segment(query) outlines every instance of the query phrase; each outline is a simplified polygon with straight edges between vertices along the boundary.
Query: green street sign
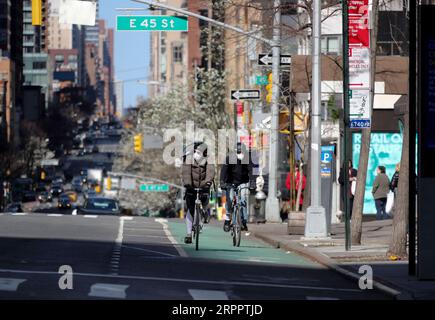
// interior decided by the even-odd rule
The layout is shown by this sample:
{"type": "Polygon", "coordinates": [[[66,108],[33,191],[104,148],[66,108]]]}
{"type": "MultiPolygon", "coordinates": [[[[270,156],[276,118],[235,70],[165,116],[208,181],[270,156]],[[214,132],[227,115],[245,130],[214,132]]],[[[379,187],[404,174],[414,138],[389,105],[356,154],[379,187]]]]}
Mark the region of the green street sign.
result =
{"type": "Polygon", "coordinates": [[[117,16],[117,30],[120,31],[188,31],[188,21],[187,17],[177,16],[158,16],[154,15],[148,16],[143,16],[134,15],[130,16],[117,16]]]}
{"type": "Polygon", "coordinates": [[[143,192],[168,192],[169,190],[169,185],[163,184],[142,184],[141,186],[140,184],[139,190],[143,192]]]}
{"type": "Polygon", "coordinates": [[[266,85],[270,82],[268,82],[268,77],[266,76],[256,76],[255,80],[255,84],[258,85],[266,85]]]}

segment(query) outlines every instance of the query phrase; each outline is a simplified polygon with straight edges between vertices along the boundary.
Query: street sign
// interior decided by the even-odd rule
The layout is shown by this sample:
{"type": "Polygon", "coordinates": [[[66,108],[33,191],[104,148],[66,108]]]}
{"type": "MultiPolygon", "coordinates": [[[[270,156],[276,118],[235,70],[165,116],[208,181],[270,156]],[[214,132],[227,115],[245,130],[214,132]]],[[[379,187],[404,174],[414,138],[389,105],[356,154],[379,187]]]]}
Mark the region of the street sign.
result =
{"type": "Polygon", "coordinates": [[[139,189],[143,192],[168,192],[169,190],[169,185],[163,184],[142,184],[139,189]]]}
{"type": "Polygon", "coordinates": [[[260,98],[260,90],[250,89],[239,89],[235,90],[231,90],[231,99],[234,100],[259,100],[260,98]]]}
{"type": "MultiPolygon", "coordinates": [[[[258,57],[258,65],[263,66],[268,66],[272,65],[272,55],[264,54],[259,54],[258,57]]],[[[280,58],[280,65],[283,66],[290,66],[292,61],[292,56],[290,55],[281,55],[280,58]]]]}
{"type": "Polygon", "coordinates": [[[142,16],[135,15],[131,16],[117,16],[117,30],[120,31],[188,31],[188,21],[187,17],[177,16],[158,16],[154,15],[148,16],[142,16]]]}
{"type": "Polygon", "coordinates": [[[268,76],[256,76],[255,79],[255,84],[258,85],[267,85],[269,83],[268,80],[268,76]]]}
{"type": "Polygon", "coordinates": [[[349,90],[349,110],[350,128],[367,128],[371,126],[371,122],[369,98],[369,92],[366,88],[362,90],[349,90]]]}

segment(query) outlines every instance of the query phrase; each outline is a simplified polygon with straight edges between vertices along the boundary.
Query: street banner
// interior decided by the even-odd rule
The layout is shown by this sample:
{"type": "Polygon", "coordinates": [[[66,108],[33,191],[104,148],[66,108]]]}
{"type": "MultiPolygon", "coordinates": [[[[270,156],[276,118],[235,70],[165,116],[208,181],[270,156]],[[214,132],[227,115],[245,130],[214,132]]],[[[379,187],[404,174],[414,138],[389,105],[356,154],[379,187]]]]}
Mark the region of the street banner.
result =
{"type": "Polygon", "coordinates": [[[65,0],[64,0],[60,0],[59,11],[59,23],[64,24],[73,24],[80,25],[95,26],[96,22],[96,2],[94,1],[65,0]]]}
{"type": "Polygon", "coordinates": [[[349,112],[351,128],[366,128],[371,126],[370,101],[370,50],[369,7],[370,7],[369,0],[348,0],[348,42],[349,46],[348,50],[349,72],[349,100],[350,109],[349,112]]]}

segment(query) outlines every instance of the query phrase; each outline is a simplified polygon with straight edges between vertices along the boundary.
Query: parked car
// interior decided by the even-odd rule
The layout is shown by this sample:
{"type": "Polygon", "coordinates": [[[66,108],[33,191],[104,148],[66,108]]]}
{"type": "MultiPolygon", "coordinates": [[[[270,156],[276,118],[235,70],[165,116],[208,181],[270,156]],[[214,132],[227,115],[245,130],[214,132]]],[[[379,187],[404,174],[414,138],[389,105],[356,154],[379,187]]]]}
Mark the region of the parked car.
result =
{"type": "Polygon", "coordinates": [[[53,198],[51,194],[52,193],[46,192],[48,191],[44,191],[40,193],[39,193],[38,197],[38,201],[41,203],[50,202],[52,202],[53,198]]]}
{"type": "Polygon", "coordinates": [[[83,214],[106,215],[121,215],[121,209],[117,200],[108,198],[98,197],[93,197],[95,198],[90,198],[86,200],[83,206],[78,208],[79,209],[74,210],[73,214],[83,214]]]}
{"type": "Polygon", "coordinates": [[[68,209],[72,208],[72,202],[69,195],[67,194],[61,194],[58,199],[58,208],[61,209],[68,209]]]}
{"type": "Polygon", "coordinates": [[[9,213],[22,213],[23,211],[20,203],[12,203],[8,205],[7,205],[5,209],[4,208],[4,212],[9,213]]]}
{"type": "Polygon", "coordinates": [[[53,197],[59,196],[64,190],[63,191],[63,186],[59,184],[53,184],[50,191],[53,197]]]}

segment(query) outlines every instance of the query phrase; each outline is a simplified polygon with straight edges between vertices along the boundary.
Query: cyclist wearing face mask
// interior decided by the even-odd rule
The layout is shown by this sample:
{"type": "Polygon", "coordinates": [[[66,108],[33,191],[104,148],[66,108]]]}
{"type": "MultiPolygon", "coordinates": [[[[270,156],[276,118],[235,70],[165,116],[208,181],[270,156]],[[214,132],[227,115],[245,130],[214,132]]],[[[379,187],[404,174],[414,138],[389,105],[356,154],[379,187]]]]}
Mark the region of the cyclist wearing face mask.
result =
{"type": "MultiPolygon", "coordinates": [[[[251,189],[255,189],[255,182],[252,177],[253,167],[251,156],[246,149],[245,145],[239,142],[236,149],[236,158],[230,154],[226,158],[226,162],[221,166],[220,185],[222,190],[226,190],[226,216],[223,228],[225,232],[229,232],[231,224],[231,219],[230,204],[232,203],[233,197],[237,195],[237,186],[248,187],[251,189]]],[[[248,231],[247,222],[248,217],[247,206],[247,199],[249,195],[249,190],[243,189],[241,193],[242,208],[241,212],[242,222],[242,231],[248,231]]]]}
{"type": "MultiPolygon", "coordinates": [[[[207,144],[200,142],[195,142],[192,150],[185,155],[184,160],[183,167],[182,169],[183,183],[186,189],[185,197],[187,209],[186,218],[187,235],[185,238],[185,243],[192,243],[192,232],[193,218],[195,207],[195,203],[197,195],[195,188],[201,188],[200,194],[200,198],[203,208],[207,207],[209,201],[210,187],[213,182],[215,171],[215,166],[207,162],[207,144]]],[[[208,224],[209,217],[204,217],[204,222],[208,224]]]]}

